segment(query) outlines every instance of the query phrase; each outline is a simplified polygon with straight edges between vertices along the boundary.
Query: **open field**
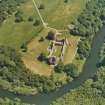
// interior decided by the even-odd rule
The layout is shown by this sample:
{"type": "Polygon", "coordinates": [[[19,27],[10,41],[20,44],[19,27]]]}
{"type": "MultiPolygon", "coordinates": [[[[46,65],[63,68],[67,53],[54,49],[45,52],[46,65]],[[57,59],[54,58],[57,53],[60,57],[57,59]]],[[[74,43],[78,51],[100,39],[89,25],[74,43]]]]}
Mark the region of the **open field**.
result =
{"type": "MultiPolygon", "coordinates": [[[[15,23],[15,16],[13,15],[8,18],[2,25],[0,28],[0,45],[6,45],[11,46],[19,50],[21,45],[24,43],[29,42],[27,46],[28,46],[28,50],[27,53],[23,54],[23,60],[27,68],[28,68],[34,72],[35,73],[42,75],[47,75],[47,76],[51,75],[52,71],[52,68],[46,64],[41,62],[40,62],[36,59],[41,52],[46,52],[49,43],[50,42],[46,41],[39,43],[38,41],[42,35],[44,38],[47,34],[49,30],[45,29],[42,29],[42,25],[41,24],[38,26],[33,26],[33,22],[29,22],[28,19],[30,16],[34,17],[34,21],[35,19],[39,19],[38,14],[37,14],[33,5],[33,2],[30,0],[24,4],[23,3],[19,9],[20,10],[24,13],[23,14],[24,21],[20,23],[15,23]]],[[[58,29],[66,29],[68,24],[69,24],[74,21],[81,12],[85,6],[85,0],[71,0],[67,3],[64,3],[64,0],[36,0],[37,2],[37,4],[43,3],[45,5],[45,9],[44,9],[40,11],[46,23],[47,21],[48,25],[49,26],[58,29]]],[[[71,37],[68,33],[69,39],[68,37],[69,41],[73,44],[67,49],[66,53],[67,52],[65,56],[65,64],[70,63],[71,63],[75,56],[76,51],[79,38],[77,37],[71,37]]],[[[57,55],[60,53],[56,52],[57,55]]]]}
{"type": "Polygon", "coordinates": [[[29,41],[31,39],[36,36],[36,32],[37,33],[41,30],[41,26],[37,27],[34,27],[32,23],[27,21],[29,16],[33,15],[34,13],[32,3],[29,2],[27,3],[26,4],[21,6],[19,9],[20,10],[23,12],[23,16],[24,20],[23,22],[17,23],[15,21],[15,16],[13,15],[9,17],[8,18],[5,22],[4,20],[4,22],[0,28],[0,45],[6,45],[14,47],[17,49],[19,49],[21,45],[25,42],[29,41]]]}

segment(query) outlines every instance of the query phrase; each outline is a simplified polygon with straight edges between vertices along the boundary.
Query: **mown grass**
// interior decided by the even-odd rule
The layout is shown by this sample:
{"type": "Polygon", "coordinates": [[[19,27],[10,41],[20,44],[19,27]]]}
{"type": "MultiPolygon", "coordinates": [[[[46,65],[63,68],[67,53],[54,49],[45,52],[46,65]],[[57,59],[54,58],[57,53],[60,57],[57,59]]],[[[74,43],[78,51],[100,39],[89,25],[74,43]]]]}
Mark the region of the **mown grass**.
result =
{"type": "Polygon", "coordinates": [[[27,68],[31,69],[32,72],[33,70],[33,72],[41,75],[45,75],[49,76],[51,74],[52,70],[50,67],[51,66],[49,66],[44,62],[42,62],[38,60],[38,56],[42,53],[46,53],[44,54],[48,55],[48,51],[47,50],[49,43],[50,42],[46,39],[47,33],[48,35],[49,30],[46,29],[44,30],[36,37],[29,43],[27,47],[28,47],[28,51],[24,54],[23,59],[24,63],[25,63],[27,68]],[[41,36],[43,36],[44,39],[45,40],[41,42],[39,41],[41,36]]]}

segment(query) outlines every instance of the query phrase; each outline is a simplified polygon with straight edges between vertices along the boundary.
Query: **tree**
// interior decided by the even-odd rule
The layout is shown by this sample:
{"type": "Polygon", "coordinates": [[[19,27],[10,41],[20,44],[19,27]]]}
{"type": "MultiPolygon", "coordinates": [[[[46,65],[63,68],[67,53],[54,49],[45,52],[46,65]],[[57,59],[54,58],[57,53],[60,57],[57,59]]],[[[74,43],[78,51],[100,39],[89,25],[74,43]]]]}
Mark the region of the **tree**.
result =
{"type": "Polygon", "coordinates": [[[38,58],[38,60],[42,61],[46,61],[46,54],[45,53],[41,53],[38,58]]]}
{"type": "Polygon", "coordinates": [[[73,78],[78,76],[78,68],[73,64],[67,64],[69,65],[65,65],[64,68],[64,72],[69,76],[73,77],[73,78]]]}
{"type": "Polygon", "coordinates": [[[40,37],[39,42],[43,42],[44,41],[44,37],[40,37]]]}
{"type": "Polygon", "coordinates": [[[89,42],[86,40],[82,40],[84,41],[80,41],[79,43],[77,52],[79,53],[81,59],[86,58],[89,56],[89,48],[90,50],[89,42]]]}
{"type": "Polygon", "coordinates": [[[65,3],[68,3],[68,0],[64,0],[65,3]]]}
{"type": "Polygon", "coordinates": [[[24,20],[22,16],[24,14],[20,11],[17,11],[15,14],[15,19],[16,17],[15,22],[22,22],[24,20]]]}
{"type": "Polygon", "coordinates": [[[33,25],[35,26],[39,26],[40,25],[40,21],[37,19],[36,19],[33,25]]]}
{"type": "Polygon", "coordinates": [[[103,67],[104,65],[105,67],[105,57],[104,57],[101,63],[103,67]]]}
{"type": "Polygon", "coordinates": [[[17,11],[19,9],[17,7],[26,0],[0,0],[0,24],[10,15],[11,15],[17,11]]]}
{"type": "Polygon", "coordinates": [[[34,20],[33,17],[34,16],[30,16],[28,19],[29,22],[32,22],[34,20]]]}
{"type": "Polygon", "coordinates": [[[55,66],[54,70],[59,73],[63,72],[64,70],[64,64],[62,63],[60,63],[56,66],[55,66]]]}
{"type": "Polygon", "coordinates": [[[27,47],[26,43],[23,43],[21,46],[22,51],[25,52],[27,51],[27,47]]]}
{"type": "Polygon", "coordinates": [[[41,3],[38,8],[39,9],[45,9],[45,5],[41,3]]]}

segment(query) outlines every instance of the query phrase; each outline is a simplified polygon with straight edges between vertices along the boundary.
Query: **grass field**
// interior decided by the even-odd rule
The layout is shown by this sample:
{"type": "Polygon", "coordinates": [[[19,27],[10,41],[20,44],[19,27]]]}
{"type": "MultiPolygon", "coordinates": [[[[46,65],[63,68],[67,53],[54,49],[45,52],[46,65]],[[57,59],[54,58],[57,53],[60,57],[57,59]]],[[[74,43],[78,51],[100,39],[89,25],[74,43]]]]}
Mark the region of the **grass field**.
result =
{"type": "MultiPolygon", "coordinates": [[[[23,55],[23,60],[25,64],[27,67],[28,68],[34,72],[41,75],[49,75],[52,73],[52,69],[47,64],[37,61],[36,58],[40,52],[47,50],[47,48],[49,43],[50,42],[46,41],[43,43],[39,43],[38,41],[41,36],[46,36],[49,30],[45,29],[42,29],[42,25],[36,26],[38,27],[33,26],[33,22],[29,22],[28,19],[30,16],[34,17],[34,21],[35,19],[39,19],[38,15],[35,10],[32,0],[28,0],[24,5],[23,3],[19,9],[20,10],[24,13],[23,14],[24,21],[20,23],[15,23],[15,19],[14,15],[10,16],[2,25],[0,28],[0,45],[6,45],[11,46],[19,50],[20,46],[25,42],[31,42],[29,43],[28,44],[28,52],[24,54],[23,55]]],[[[37,4],[43,3],[45,5],[45,9],[40,11],[45,21],[46,22],[47,22],[49,26],[58,29],[64,29],[68,26],[67,25],[74,21],[81,12],[85,6],[85,0],[69,0],[69,2],[68,3],[64,3],[64,0],[36,0],[37,2],[37,4]]],[[[72,45],[67,49],[65,57],[65,63],[72,63],[70,62],[74,59],[77,47],[78,39],[79,39],[78,37],[74,37],[69,35],[70,37],[69,39],[72,43],[72,45]]]]}
{"type": "Polygon", "coordinates": [[[34,27],[33,24],[27,21],[28,17],[32,15],[32,12],[31,12],[33,9],[30,10],[30,12],[28,12],[28,8],[26,12],[26,10],[24,6],[23,6],[25,11],[23,11],[24,15],[23,13],[24,17],[23,15],[25,21],[24,21],[20,23],[15,23],[15,19],[14,15],[9,17],[2,25],[0,28],[0,46],[1,44],[6,45],[7,45],[17,48],[15,49],[19,49],[22,44],[23,43],[28,41],[33,37],[35,36],[38,31],[40,31],[41,27],[34,27]]]}

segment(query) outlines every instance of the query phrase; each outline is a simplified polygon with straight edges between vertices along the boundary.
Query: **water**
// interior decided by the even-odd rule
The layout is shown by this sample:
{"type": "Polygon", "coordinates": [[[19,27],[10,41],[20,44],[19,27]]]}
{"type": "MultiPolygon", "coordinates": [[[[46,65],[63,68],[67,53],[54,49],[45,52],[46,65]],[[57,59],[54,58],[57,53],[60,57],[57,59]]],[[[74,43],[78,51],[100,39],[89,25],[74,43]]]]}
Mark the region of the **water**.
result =
{"type": "Polygon", "coordinates": [[[65,94],[72,89],[79,87],[81,84],[89,78],[93,77],[98,69],[97,68],[96,66],[99,60],[99,52],[102,45],[105,39],[105,25],[97,34],[94,39],[93,41],[92,48],[90,52],[90,55],[85,64],[83,68],[83,72],[80,74],[79,78],[77,78],[70,83],[67,84],[58,89],[58,90],[45,94],[41,93],[43,94],[39,94],[32,96],[28,96],[16,95],[12,93],[5,90],[0,90],[0,97],[7,97],[11,99],[18,97],[19,98],[24,102],[30,103],[38,105],[50,105],[52,101],[53,101],[65,94]]]}

